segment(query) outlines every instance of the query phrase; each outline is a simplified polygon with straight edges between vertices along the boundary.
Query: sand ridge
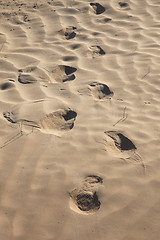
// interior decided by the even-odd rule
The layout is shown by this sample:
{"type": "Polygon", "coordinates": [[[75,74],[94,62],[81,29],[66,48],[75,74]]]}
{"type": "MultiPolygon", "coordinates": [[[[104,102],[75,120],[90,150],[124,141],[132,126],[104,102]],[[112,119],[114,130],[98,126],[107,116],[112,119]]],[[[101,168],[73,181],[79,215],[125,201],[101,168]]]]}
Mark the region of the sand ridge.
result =
{"type": "Polygon", "coordinates": [[[27,0],[8,1],[0,0],[0,99],[1,103],[0,118],[1,127],[0,152],[1,157],[0,164],[1,173],[0,182],[0,204],[1,208],[0,219],[0,238],[7,240],[20,240],[78,239],[142,240],[159,239],[160,233],[158,224],[160,220],[159,203],[160,199],[159,188],[159,140],[160,134],[159,109],[159,12],[160,2],[153,0],[142,1],[134,0],[125,1],[111,0],[107,1],[63,0],[27,0]]]}

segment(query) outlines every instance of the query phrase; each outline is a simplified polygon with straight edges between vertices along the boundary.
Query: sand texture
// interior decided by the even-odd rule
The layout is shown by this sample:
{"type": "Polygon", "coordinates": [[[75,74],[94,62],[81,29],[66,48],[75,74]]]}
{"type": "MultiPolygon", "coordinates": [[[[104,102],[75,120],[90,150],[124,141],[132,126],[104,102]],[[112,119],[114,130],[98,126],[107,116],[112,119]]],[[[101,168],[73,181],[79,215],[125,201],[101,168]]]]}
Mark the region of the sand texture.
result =
{"type": "Polygon", "coordinates": [[[160,0],[101,0],[97,1],[77,0],[0,0],[0,240],[160,240],[160,234],[160,83],[160,0]]]}

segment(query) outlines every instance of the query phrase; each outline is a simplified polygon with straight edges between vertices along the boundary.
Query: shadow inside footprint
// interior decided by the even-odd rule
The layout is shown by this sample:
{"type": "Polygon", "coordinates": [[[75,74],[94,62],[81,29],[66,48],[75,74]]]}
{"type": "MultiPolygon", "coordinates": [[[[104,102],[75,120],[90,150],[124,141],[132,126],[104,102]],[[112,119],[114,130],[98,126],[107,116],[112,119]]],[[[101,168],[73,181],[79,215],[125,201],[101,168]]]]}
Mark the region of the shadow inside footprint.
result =
{"type": "Polygon", "coordinates": [[[80,210],[83,211],[97,210],[99,209],[101,204],[99,200],[98,201],[98,197],[95,191],[93,194],[82,193],[77,195],[76,198],[77,205],[80,210]]]}
{"type": "Polygon", "coordinates": [[[75,119],[77,117],[77,113],[74,111],[70,110],[68,111],[63,115],[62,115],[66,122],[67,121],[73,119],[75,119]]]}
{"type": "Polygon", "coordinates": [[[102,83],[94,82],[89,85],[90,89],[91,92],[93,96],[97,99],[103,99],[107,98],[112,97],[114,93],[110,90],[108,86],[102,83]]]}
{"type": "Polygon", "coordinates": [[[17,115],[12,112],[6,111],[8,112],[4,112],[3,115],[3,117],[9,121],[9,122],[14,124],[19,123],[22,125],[28,126],[32,127],[39,128],[38,124],[34,121],[32,121],[24,119],[20,119],[15,116],[17,115]]]}
{"type": "Polygon", "coordinates": [[[63,37],[67,40],[73,39],[76,35],[77,34],[73,31],[77,29],[78,28],[74,27],[70,26],[70,27],[62,29],[59,31],[58,32],[59,35],[63,37]]]}
{"type": "Polygon", "coordinates": [[[122,8],[125,8],[129,6],[127,3],[123,2],[119,2],[119,6],[122,8]]]}
{"type": "Polygon", "coordinates": [[[90,47],[89,46],[89,50],[88,55],[92,57],[92,58],[96,58],[94,57],[101,55],[105,55],[105,51],[99,46],[98,45],[94,45],[90,47]]]}
{"type": "Polygon", "coordinates": [[[68,66],[64,66],[65,70],[65,72],[68,76],[69,75],[73,73],[78,70],[77,69],[77,68],[72,67],[68,66]]]}
{"type": "Polygon", "coordinates": [[[18,123],[14,120],[14,116],[12,112],[4,112],[3,115],[3,117],[9,121],[9,122],[14,123],[18,123]]]}
{"type": "Polygon", "coordinates": [[[77,113],[74,111],[70,109],[60,109],[58,110],[45,115],[44,117],[36,121],[28,120],[24,118],[17,117],[17,116],[15,113],[11,112],[8,111],[3,113],[4,118],[9,121],[9,122],[14,124],[19,123],[21,123],[21,125],[30,126],[39,129],[41,132],[49,134],[59,134],[65,131],[71,130],[74,126],[74,122],[77,116],[77,113]]]}
{"type": "Polygon", "coordinates": [[[89,182],[92,183],[103,183],[103,179],[101,177],[94,175],[87,175],[89,176],[85,179],[89,182]]]}
{"type": "Polygon", "coordinates": [[[121,133],[114,131],[106,131],[105,133],[111,138],[114,140],[115,145],[119,150],[124,151],[134,150],[138,149],[136,147],[130,139],[129,139],[121,133]]]}
{"type": "Polygon", "coordinates": [[[101,177],[94,175],[89,175],[79,186],[70,193],[70,197],[71,197],[70,201],[70,205],[71,209],[78,213],[84,214],[88,214],[93,213],[99,209],[101,204],[98,198],[98,196],[96,192],[96,189],[98,185],[103,183],[103,181],[101,177]]]}
{"type": "Polygon", "coordinates": [[[76,34],[75,32],[71,32],[71,33],[66,31],[65,34],[66,39],[68,40],[73,38],[77,35],[76,34]]]}
{"type": "Polygon", "coordinates": [[[57,67],[53,68],[53,70],[51,72],[52,75],[54,80],[57,82],[62,83],[67,81],[71,81],[75,79],[75,75],[71,73],[75,73],[73,72],[77,71],[77,68],[72,67],[64,65],[58,65],[57,67]]]}
{"type": "Polygon", "coordinates": [[[138,154],[137,149],[133,142],[121,133],[117,131],[107,131],[105,132],[106,136],[105,145],[108,153],[109,152],[114,156],[123,159],[128,159],[136,162],[141,163],[142,166],[144,170],[144,174],[146,171],[146,167],[142,157],[138,154]]]}
{"type": "Polygon", "coordinates": [[[75,75],[73,73],[70,77],[69,75],[68,78],[64,79],[63,82],[72,81],[75,79],[75,75]]]}
{"type": "Polygon", "coordinates": [[[90,5],[93,9],[94,13],[98,15],[103,13],[105,10],[105,9],[101,4],[97,3],[90,3],[90,5]]]}
{"type": "Polygon", "coordinates": [[[20,74],[18,77],[18,82],[20,82],[22,84],[32,84],[36,82],[37,82],[37,80],[31,76],[27,74],[20,74]]]}
{"type": "Polygon", "coordinates": [[[124,151],[128,150],[132,150],[136,149],[136,148],[132,141],[123,135],[124,134],[118,133],[117,135],[119,136],[120,140],[120,149],[124,151]]]}
{"type": "Polygon", "coordinates": [[[99,53],[100,55],[104,55],[105,53],[105,51],[99,46],[96,47],[99,49],[99,53]]]}

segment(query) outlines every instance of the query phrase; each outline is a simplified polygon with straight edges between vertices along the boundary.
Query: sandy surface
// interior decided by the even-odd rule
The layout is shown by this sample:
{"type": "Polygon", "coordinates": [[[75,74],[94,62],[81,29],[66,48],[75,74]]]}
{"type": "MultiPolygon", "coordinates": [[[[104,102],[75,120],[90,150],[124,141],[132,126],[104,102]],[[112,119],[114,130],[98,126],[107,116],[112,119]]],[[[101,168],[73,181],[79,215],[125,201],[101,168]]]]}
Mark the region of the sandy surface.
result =
{"type": "Polygon", "coordinates": [[[159,65],[160,61],[160,15],[160,0],[127,0],[123,2],[116,0],[93,2],[86,0],[41,0],[37,1],[31,0],[0,0],[0,137],[0,239],[5,240],[144,240],[160,240],[160,143],[160,85],[159,81],[160,75],[159,65]]]}

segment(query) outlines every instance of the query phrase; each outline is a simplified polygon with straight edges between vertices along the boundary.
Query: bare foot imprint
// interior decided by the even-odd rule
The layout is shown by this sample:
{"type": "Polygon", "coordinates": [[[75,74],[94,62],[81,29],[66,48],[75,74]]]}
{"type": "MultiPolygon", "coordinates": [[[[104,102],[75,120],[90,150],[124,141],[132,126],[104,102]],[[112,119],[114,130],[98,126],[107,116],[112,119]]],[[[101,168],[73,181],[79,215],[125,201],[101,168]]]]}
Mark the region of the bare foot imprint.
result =
{"type": "Polygon", "coordinates": [[[101,204],[98,198],[96,191],[100,185],[101,184],[103,183],[103,179],[101,177],[93,175],[90,175],[82,181],[79,186],[70,193],[70,208],[74,211],[78,213],[86,215],[95,213],[98,209],[99,210],[101,204]]]}
{"type": "Polygon", "coordinates": [[[105,9],[101,4],[97,3],[90,3],[90,5],[94,13],[98,15],[103,13],[105,10],[105,9]]]}
{"type": "Polygon", "coordinates": [[[62,37],[64,39],[68,40],[73,39],[76,35],[75,31],[73,31],[77,29],[77,28],[72,26],[68,26],[70,27],[64,28],[58,31],[58,36],[62,37]]]}
{"type": "Polygon", "coordinates": [[[102,100],[104,100],[112,97],[114,94],[109,88],[108,86],[102,83],[94,82],[92,82],[89,86],[89,88],[91,92],[91,93],[95,99],[102,100]]]}
{"type": "Polygon", "coordinates": [[[94,45],[90,47],[89,46],[89,50],[87,54],[89,57],[93,58],[103,55],[105,55],[105,52],[100,46],[94,45]]]}
{"type": "Polygon", "coordinates": [[[45,115],[44,117],[37,121],[32,121],[25,119],[16,119],[13,112],[4,112],[3,115],[9,122],[14,123],[19,123],[22,125],[30,126],[34,128],[38,128],[41,132],[49,134],[55,134],[64,131],[71,130],[74,126],[74,122],[77,116],[77,113],[74,111],[70,109],[61,109],[56,111],[45,115]]]}
{"type": "Polygon", "coordinates": [[[52,69],[50,76],[51,74],[51,81],[52,83],[52,79],[57,82],[59,83],[63,83],[67,81],[71,81],[75,79],[75,75],[73,74],[76,70],[77,72],[77,68],[72,67],[64,65],[58,65],[58,66],[53,68],[53,71],[52,69]]]}

